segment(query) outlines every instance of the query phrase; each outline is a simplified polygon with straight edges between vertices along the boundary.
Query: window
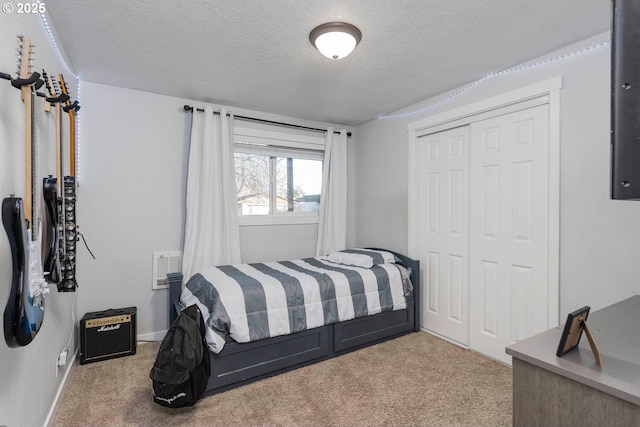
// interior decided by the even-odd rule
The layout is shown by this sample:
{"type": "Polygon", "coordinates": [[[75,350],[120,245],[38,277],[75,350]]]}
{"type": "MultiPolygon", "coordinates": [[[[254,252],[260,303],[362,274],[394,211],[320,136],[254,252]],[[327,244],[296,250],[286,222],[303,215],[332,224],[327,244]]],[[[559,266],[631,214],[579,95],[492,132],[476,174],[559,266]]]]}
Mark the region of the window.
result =
{"type": "Polygon", "coordinates": [[[259,131],[255,129],[236,129],[234,137],[235,149],[234,157],[235,161],[238,214],[242,217],[255,216],[289,218],[297,216],[317,217],[321,193],[324,138],[313,137],[310,141],[308,136],[259,131]]]}

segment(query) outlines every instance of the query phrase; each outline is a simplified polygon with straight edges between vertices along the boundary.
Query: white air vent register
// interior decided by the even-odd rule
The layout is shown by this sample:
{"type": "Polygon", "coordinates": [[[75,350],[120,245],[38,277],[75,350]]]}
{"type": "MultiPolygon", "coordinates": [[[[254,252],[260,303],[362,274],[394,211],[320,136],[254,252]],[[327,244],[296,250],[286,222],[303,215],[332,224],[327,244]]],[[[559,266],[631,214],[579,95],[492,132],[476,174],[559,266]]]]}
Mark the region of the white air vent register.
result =
{"type": "Polygon", "coordinates": [[[165,289],[169,287],[167,276],[168,273],[180,272],[181,268],[181,251],[172,251],[170,252],[157,252],[153,253],[152,278],[152,289],[156,290],[161,289],[165,289]]]}

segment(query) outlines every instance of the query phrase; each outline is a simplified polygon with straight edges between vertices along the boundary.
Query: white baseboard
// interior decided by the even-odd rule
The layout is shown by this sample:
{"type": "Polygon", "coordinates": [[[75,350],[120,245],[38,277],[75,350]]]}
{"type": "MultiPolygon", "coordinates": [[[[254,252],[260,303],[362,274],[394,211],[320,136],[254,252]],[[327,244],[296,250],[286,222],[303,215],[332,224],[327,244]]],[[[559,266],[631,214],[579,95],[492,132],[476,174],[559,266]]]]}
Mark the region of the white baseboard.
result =
{"type": "Polygon", "coordinates": [[[167,330],[161,330],[163,331],[159,331],[143,334],[138,334],[137,336],[137,340],[140,341],[162,341],[167,332],[167,330]]]}
{"type": "Polygon", "coordinates": [[[465,349],[470,350],[469,346],[456,341],[451,339],[436,332],[427,329],[423,327],[419,328],[425,332],[456,345],[465,349]]]}
{"type": "Polygon", "coordinates": [[[67,380],[76,359],[76,355],[77,351],[74,351],[70,359],[67,363],[65,367],[66,368],[61,382],[59,386],[55,396],[51,407],[48,413],[44,423],[44,427],[48,427],[53,419],[57,409],[58,401],[66,385],[67,380]]]}
{"type": "Polygon", "coordinates": [[[477,351],[471,348],[467,345],[463,344],[449,338],[427,329],[421,327],[421,330],[439,338],[449,342],[477,354],[511,368],[512,366],[509,364],[488,355],[477,351]]]}
{"type": "MultiPolygon", "coordinates": [[[[72,368],[75,363],[77,355],[77,350],[75,350],[66,365],[62,380],[58,388],[51,407],[48,413],[43,426],[48,427],[53,420],[57,409],[58,402],[62,394],[72,368]]],[[[137,335],[137,341],[161,341],[167,333],[167,330],[163,330],[150,333],[142,334],[137,335]]]]}

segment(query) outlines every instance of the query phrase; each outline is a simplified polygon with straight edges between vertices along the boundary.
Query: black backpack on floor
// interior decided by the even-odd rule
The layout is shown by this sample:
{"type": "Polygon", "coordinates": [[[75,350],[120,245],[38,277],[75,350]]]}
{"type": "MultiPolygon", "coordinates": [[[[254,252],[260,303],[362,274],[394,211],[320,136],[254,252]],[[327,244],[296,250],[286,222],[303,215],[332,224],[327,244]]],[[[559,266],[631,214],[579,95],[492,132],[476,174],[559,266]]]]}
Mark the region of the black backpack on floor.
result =
{"type": "Polygon", "coordinates": [[[150,377],[153,382],[153,401],[161,405],[174,408],[194,405],[202,395],[206,387],[210,373],[210,357],[205,338],[205,325],[199,308],[194,304],[184,309],[173,323],[163,340],[159,349],[156,360],[150,373],[150,377]]]}

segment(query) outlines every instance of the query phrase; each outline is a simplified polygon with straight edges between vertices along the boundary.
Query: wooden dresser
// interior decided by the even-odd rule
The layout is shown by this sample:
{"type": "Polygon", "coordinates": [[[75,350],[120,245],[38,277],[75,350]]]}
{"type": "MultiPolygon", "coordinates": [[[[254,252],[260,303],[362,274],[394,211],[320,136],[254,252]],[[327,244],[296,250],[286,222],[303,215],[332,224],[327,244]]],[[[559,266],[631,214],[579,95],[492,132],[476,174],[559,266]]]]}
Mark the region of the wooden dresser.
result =
{"type": "Polygon", "coordinates": [[[508,346],[505,352],[513,357],[513,425],[517,427],[524,426],[581,426],[640,426],[640,294],[589,314],[587,324],[600,351],[602,366],[597,365],[586,336],[582,337],[578,348],[560,358],[555,355],[562,332],[562,327],[555,328],[508,346]]]}

